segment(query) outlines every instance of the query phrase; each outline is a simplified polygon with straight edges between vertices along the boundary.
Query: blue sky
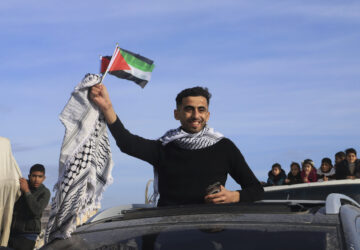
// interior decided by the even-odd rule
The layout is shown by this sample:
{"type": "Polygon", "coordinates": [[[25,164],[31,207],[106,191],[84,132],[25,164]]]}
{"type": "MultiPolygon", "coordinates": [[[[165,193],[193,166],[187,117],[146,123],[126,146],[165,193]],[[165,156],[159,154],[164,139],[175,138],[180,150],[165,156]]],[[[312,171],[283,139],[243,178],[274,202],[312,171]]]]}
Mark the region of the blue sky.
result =
{"type": "MultiPolygon", "coordinates": [[[[259,179],[266,180],[268,171],[274,162],[279,162],[288,173],[290,161],[300,162],[306,158],[312,158],[318,167],[323,156],[333,158],[335,153],[351,146],[360,151],[360,118],[358,114],[360,107],[360,1],[315,0],[273,1],[260,0],[244,1],[92,1],[14,1],[0,2],[1,67],[0,76],[0,135],[11,140],[14,155],[24,175],[34,163],[43,163],[47,168],[47,179],[45,183],[51,190],[57,178],[58,162],[64,129],[58,118],[73,89],[86,73],[99,73],[99,56],[111,54],[117,41],[121,47],[153,59],[156,65],[152,79],[144,89],[131,82],[107,76],[105,81],[118,114],[130,131],[143,137],[156,139],[169,129],[177,127],[179,123],[173,119],[174,99],[179,90],[196,85],[207,86],[212,93],[210,125],[234,141],[259,179]]],[[[146,163],[122,154],[111,139],[111,144],[115,165],[113,171],[114,183],[104,192],[102,207],[109,207],[119,204],[144,202],[145,183],[152,177],[152,167],[146,163]]],[[[237,185],[229,179],[227,188],[238,189],[237,185]]]]}

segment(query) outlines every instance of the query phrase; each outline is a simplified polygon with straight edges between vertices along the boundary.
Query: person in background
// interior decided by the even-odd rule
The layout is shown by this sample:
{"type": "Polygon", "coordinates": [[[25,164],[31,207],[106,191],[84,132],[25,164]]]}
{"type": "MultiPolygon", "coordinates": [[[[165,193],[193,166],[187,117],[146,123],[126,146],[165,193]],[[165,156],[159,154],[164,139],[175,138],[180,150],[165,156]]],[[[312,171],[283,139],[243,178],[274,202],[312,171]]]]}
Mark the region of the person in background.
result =
{"type": "Polygon", "coordinates": [[[267,186],[272,186],[283,185],[286,178],[286,175],[284,170],[282,169],[280,164],[278,163],[276,163],[272,165],[272,169],[268,174],[267,186]]]}
{"type": "Polygon", "coordinates": [[[302,162],[302,169],[301,173],[302,181],[305,183],[316,182],[317,180],[316,170],[315,167],[314,163],[311,159],[307,159],[302,162]]]}
{"type": "Polygon", "coordinates": [[[41,221],[40,221],[42,214],[50,199],[50,191],[42,184],[45,179],[45,169],[43,165],[39,164],[35,164],[30,168],[29,181],[24,178],[20,178],[20,189],[22,193],[20,197],[14,206],[13,218],[12,219],[11,232],[8,246],[16,250],[30,250],[34,248],[38,234],[40,233],[41,227],[41,221]]]}
{"type": "Polygon", "coordinates": [[[357,157],[357,153],[355,149],[353,148],[345,149],[346,159],[339,163],[336,167],[336,179],[353,179],[360,178],[360,161],[357,157]]]}
{"type": "Polygon", "coordinates": [[[330,180],[335,179],[335,169],[334,169],[330,158],[323,158],[321,163],[321,167],[317,170],[317,174],[318,182],[326,181],[330,180]]]}
{"type": "Polygon", "coordinates": [[[300,165],[298,163],[294,162],[292,162],[290,166],[290,172],[288,174],[286,179],[285,180],[285,184],[289,184],[289,185],[293,184],[297,184],[302,183],[301,173],[300,165]]]}
{"type": "Polygon", "coordinates": [[[346,159],[346,155],[345,152],[341,151],[340,151],[336,153],[335,156],[335,161],[334,166],[336,169],[336,165],[340,163],[344,160],[346,159]]]}

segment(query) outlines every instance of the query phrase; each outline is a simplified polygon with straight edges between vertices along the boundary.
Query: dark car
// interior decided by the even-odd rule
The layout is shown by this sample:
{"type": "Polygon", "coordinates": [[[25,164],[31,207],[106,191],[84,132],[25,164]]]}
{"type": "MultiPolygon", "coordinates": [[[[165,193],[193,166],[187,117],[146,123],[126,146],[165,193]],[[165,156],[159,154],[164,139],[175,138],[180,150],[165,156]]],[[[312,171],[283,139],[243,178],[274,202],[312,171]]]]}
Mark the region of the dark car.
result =
{"type": "Polygon", "coordinates": [[[80,227],[73,233],[71,238],[53,241],[41,249],[175,249],[198,249],[268,249],[307,249],[360,249],[360,205],[345,195],[337,194],[332,194],[322,201],[288,201],[245,203],[214,205],[183,206],[159,208],[139,208],[128,210],[114,210],[105,216],[100,213],[88,223],[80,227]]]}

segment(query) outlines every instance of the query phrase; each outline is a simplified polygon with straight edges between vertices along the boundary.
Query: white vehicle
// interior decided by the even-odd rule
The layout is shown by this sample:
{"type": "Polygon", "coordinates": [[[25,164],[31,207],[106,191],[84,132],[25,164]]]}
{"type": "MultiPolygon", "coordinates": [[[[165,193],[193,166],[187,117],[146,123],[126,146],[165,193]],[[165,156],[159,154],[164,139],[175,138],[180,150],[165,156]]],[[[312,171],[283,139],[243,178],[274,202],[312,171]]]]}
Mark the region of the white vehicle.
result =
{"type": "Polygon", "coordinates": [[[354,180],[336,180],[321,182],[303,183],[299,184],[289,185],[274,186],[264,187],[265,192],[263,199],[268,200],[325,200],[328,195],[332,193],[338,193],[345,194],[359,203],[360,203],[360,179],[356,179],[354,180]]]}

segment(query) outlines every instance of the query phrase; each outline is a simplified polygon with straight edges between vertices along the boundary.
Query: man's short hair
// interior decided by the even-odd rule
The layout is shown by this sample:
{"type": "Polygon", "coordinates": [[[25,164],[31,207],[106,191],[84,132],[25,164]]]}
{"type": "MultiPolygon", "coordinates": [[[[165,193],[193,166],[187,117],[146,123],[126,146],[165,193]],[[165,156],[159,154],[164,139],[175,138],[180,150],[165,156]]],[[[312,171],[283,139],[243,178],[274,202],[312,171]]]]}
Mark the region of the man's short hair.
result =
{"type": "Polygon", "coordinates": [[[272,169],[277,168],[280,170],[282,169],[280,164],[279,163],[275,163],[272,165],[272,169]]]}
{"type": "Polygon", "coordinates": [[[30,174],[33,172],[37,171],[42,172],[43,172],[45,176],[45,168],[42,164],[37,164],[33,165],[30,169],[30,174]]]}
{"type": "Polygon", "coordinates": [[[340,151],[336,153],[335,156],[335,157],[340,158],[345,158],[346,156],[344,152],[342,151],[340,151]]]}
{"type": "Polygon", "coordinates": [[[353,148],[349,148],[345,150],[346,155],[350,155],[348,154],[353,153],[356,155],[357,155],[357,153],[355,149],[353,148]]]}
{"type": "Polygon", "coordinates": [[[176,100],[176,104],[178,108],[182,103],[182,99],[189,96],[203,96],[207,101],[208,106],[211,97],[211,93],[207,90],[209,89],[205,87],[196,86],[196,87],[184,89],[177,95],[176,100]]]}

